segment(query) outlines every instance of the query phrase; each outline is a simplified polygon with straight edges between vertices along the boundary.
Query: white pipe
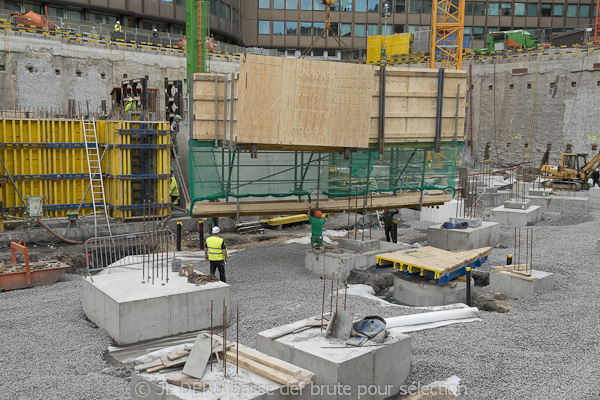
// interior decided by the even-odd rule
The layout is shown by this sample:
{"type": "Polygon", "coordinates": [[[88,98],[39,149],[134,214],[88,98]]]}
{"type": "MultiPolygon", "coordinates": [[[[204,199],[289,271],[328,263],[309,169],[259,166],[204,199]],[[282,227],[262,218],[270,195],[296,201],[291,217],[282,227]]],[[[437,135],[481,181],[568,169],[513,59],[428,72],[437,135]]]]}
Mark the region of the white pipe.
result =
{"type": "Polygon", "coordinates": [[[470,308],[466,308],[440,311],[431,312],[388,318],[386,319],[386,328],[390,329],[398,327],[417,325],[425,324],[443,321],[464,319],[471,318],[475,318],[479,317],[479,310],[475,306],[470,308]]]}

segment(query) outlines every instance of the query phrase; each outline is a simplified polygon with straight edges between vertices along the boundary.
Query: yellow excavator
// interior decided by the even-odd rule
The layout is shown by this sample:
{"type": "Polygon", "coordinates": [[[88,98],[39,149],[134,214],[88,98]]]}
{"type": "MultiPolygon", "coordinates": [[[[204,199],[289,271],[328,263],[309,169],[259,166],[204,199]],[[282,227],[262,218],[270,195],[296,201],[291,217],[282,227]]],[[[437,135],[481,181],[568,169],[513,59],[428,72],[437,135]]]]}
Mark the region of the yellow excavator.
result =
{"type": "Polygon", "coordinates": [[[562,153],[560,165],[549,165],[544,163],[541,167],[541,177],[548,179],[546,186],[553,189],[580,190],[589,190],[589,185],[588,181],[600,162],[600,152],[588,162],[587,159],[587,154],[571,153],[562,153]]]}

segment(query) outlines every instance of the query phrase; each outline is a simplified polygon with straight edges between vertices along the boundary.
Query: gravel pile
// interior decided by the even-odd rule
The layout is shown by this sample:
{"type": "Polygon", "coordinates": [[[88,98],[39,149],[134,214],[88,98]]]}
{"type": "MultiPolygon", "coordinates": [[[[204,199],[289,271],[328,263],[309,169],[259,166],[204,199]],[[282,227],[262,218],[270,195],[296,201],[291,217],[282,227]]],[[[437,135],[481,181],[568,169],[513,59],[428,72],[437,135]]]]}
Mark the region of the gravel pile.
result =
{"type": "Polygon", "coordinates": [[[107,367],[103,355],[112,340],[104,330],[96,328],[93,324],[85,320],[81,304],[81,284],[79,276],[65,275],[55,285],[34,287],[30,289],[0,293],[0,335],[1,339],[0,356],[2,371],[0,381],[0,399],[130,399],[130,386],[127,379],[120,379],[100,372],[107,367]]]}
{"type": "Polygon", "coordinates": [[[541,221],[543,222],[538,225],[557,226],[565,226],[576,225],[588,222],[594,221],[595,219],[593,215],[589,213],[575,210],[569,210],[560,213],[556,216],[545,221],[541,221]]]}

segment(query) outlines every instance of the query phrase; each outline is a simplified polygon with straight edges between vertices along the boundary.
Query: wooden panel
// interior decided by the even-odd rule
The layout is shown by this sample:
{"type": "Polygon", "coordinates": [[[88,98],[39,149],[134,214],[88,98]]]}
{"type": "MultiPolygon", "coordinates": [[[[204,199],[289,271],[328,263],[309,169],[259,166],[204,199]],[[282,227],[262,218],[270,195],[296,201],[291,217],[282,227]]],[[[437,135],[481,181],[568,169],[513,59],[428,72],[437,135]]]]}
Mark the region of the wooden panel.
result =
{"type": "MultiPolygon", "coordinates": [[[[300,214],[307,211],[309,203],[303,202],[279,200],[281,201],[258,202],[240,201],[239,206],[239,216],[300,214]]],[[[411,208],[420,206],[421,196],[419,192],[400,194],[394,196],[374,196],[371,205],[370,198],[365,207],[369,209],[375,209],[380,210],[394,208],[411,208]]],[[[193,209],[193,217],[210,217],[214,216],[235,217],[238,211],[238,206],[236,202],[225,203],[203,202],[196,202],[193,209]]],[[[441,191],[424,191],[422,206],[431,206],[440,205],[451,200],[452,196],[441,191]]],[[[326,212],[340,212],[348,209],[348,197],[331,200],[320,201],[319,210],[326,212]]],[[[362,211],[364,198],[359,197],[357,209],[362,211]]],[[[351,199],[352,208],[356,207],[355,198],[351,199]]],[[[310,204],[316,210],[316,200],[310,204]]]]}
{"type": "MultiPolygon", "coordinates": [[[[235,75],[234,134],[239,144],[252,144],[276,146],[287,149],[298,147],[341,149],[347,147],[365,148],[378,141],[378,110],[379,66],[249,55],[240,58],[240,73],[235,75]]],[[[386,77],[386,106],[385,143],[399,143],[409,141],[433,142],[435,135],[438,71],[434,69],[398,67],[388,67],[386,77]]],[[[194,79],[194,138],[198,140],[215,140],[215,74],[195,74],[194,79]]],[[[443,98],[442,140],[453,140],[455,130],[457,85],[461,84],[458,121],[458,140],[463,140],[467,86],[465,71],[446,71],[443,98]]],[[[223,75],[218,75],[216,96],[218,105],[217,118],[218,136],[221,140],[223,128],[223,75]]]]}

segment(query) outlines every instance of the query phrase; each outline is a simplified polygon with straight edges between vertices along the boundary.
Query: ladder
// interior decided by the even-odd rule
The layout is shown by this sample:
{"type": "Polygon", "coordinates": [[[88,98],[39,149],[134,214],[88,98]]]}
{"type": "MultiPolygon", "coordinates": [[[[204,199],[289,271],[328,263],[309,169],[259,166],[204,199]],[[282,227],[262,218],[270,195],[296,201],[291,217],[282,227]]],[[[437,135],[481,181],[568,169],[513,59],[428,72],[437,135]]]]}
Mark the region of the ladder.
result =
{"type": "MultiPolygon", "coordinates": [[[[183,194],[183,199],[185,203],[182,205],[185,207],[189,204],[191,204],[191,198],[189,194],[181,168],[180,164],[178,160],[179,158],[177,153],[174,147],[172,147],[172,164],[176,181],[177,181],[180,198],[183,194]]],[[[181,201],[179,206],[182,206],[181,201]]]]}
{"type": "Polygon", "coordinates": [[[106,221],[106,225],[108,232],[108,236],[112,236],[106,203],[101,164],[101,157],[99,148],[94,118],[90,121],[82,118],[82,123],[85,145],[88,170],[90,181],[90,185],[89,189],[91,189],[94,220],[94,231],[95,237],[98,237],[98,214],[103,213],[106,221]]]}

